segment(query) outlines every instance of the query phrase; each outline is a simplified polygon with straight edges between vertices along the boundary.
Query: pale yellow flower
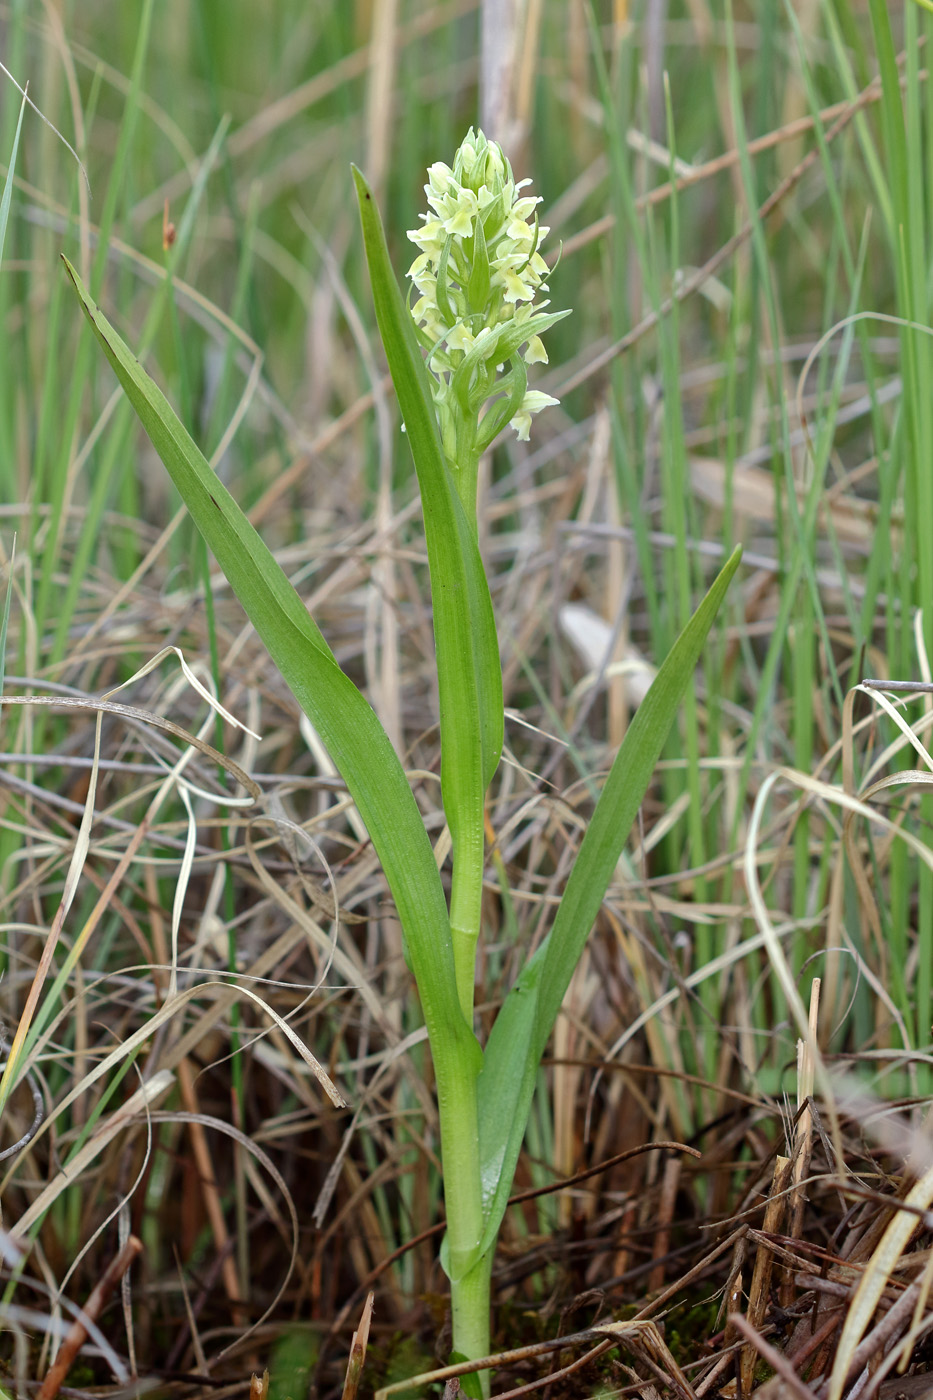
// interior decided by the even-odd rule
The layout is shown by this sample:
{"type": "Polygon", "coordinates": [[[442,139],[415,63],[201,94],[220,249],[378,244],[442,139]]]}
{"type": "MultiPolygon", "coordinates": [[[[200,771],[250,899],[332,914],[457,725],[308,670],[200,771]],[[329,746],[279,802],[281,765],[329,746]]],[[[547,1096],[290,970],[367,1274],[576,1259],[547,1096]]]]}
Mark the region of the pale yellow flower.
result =
{"type": "MultiPolygon", "coordinates": [[[[439,161],[429,167],[425,192],[429,210],[419,228],[407,234],[420,250],[408,273],[420,296],[412,310],[435,386],[434,395],[445,450],[454,462],[460,433],[472,452],[483,450],[502,425],[503,409],[524,381],[523,367],[548,361],[540,335],[565,313],[544,312],[548,302],[535,304],[535,296],[546,291],[547,266],[539,250],[548,229],[537,222],[538,197],[520,193],[530,181],[515,182],[510,165],[497,144],[471,129],[459,148],[452,167],[439,161]],[[498,404],[500,411],[486,413],[488,406],[498,404]],[[456,376],[456,393],[450,390],[456,376]]],[[[557,400],[529,389],[511,420],[521,440],[527,440],[532,415],[557,400]]]]}
{"type": "Polygon", "coordinates": [[[556,405],[560,400],[539,391],[528,391],[524,396],[518,410],[511,420],[511,426],[515,428],[518,440],[528,441],[531,423],[531,416],[547,406],[556,405]]]}

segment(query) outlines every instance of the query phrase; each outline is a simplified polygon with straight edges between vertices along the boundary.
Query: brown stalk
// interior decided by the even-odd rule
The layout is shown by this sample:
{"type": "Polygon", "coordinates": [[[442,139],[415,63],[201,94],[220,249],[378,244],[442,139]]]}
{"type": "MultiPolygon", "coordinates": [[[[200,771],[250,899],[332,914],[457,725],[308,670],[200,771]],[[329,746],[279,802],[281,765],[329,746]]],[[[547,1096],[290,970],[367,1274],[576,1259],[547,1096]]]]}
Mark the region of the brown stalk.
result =
{"type": "Polygon", "coordinates": [[[343,1400],[355,1400],[359,1386],[366,1355],[374,1302],[374,1293],[370,1291],[366,1299],[358,1327],[353,1333],[349,1358],[343,1391],[343,1400]]]}
{"type": "MultiPolygon", "coordinates": [[[[748,1296],[747,1319],[750,1328],[757,1334],[763,1325],[768,1306],[771,1275],[774,1261],[773,1252],[760,1236],[748,1296]]],[[[787,1157],[777,1156],[774,1166],[772,1194],[765,1211],[763,1226],[765,1232],[777,1233],[780,1229],[786,1205],[785,1192],[792,1162],[787,1157]]],[[[739,1371],[742,1396],[750,1394],[753,1385],[757,1356],[754,1343],[750,1341],[742,1353],[739,1371]]]]}
{"type": "Polygon", "coordinates": [[[96,1324],[103,1308],[113,1290],[136,1258],[143,1250],[142,1242],[135,1236],[131,1235],[116,1256],[107,1267],[88,1298],[80,1315],[73,1322],[38,1392],[37,1400],[54,1400],[88,1335],[90,1324],[96,1324]]]}

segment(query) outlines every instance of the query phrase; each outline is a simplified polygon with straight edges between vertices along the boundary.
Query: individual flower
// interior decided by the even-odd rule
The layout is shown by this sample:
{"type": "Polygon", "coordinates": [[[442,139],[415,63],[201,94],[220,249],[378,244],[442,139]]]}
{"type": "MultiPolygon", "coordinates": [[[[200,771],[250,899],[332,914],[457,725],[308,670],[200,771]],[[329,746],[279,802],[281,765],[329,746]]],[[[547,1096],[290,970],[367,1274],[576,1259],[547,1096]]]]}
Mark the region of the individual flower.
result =
{"type": "Polygon", "coordinates": [[[516,428],[518,439],[524,441],[528,441],[532,414],[539,412],[544,407],[557,404],[559,400],[540,391],[527,391],[524,395],[517,411],[511,420],[511,425],[516,428]]]}
{"type": "Polygon", "coordinates": [[[471,128],[456,154],[452,168],[438,161],[429,168],[425,192],[430,213],[422,215],[422,226],[407,234],[420,250],[408,274],[419,296],[411,310],[434,384],[434,397],[445,454],[456,469],[474,461],[508,422],[522,441],[528,439],[532,414],[558,400],[527,387],[527,366],[548,361],[540,335],[569,312],[544,312],[549,302],[535,299],[547,290],[548,269],[539,249],[549,229],[539,223],[536,211],[540,198],[519,193],[530,181],[515,182],[512,170],[499,145],[471,128]]]}

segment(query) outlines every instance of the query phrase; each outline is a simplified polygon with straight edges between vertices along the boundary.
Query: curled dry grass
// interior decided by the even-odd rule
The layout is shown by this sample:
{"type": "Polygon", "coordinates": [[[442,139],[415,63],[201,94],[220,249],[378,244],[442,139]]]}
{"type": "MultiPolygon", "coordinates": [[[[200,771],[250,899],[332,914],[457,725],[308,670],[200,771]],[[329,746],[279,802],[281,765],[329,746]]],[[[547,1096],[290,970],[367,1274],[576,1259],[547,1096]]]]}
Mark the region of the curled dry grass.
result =
{"type": "MultiPolygon", "coordinates": [[[[270,1365],[274,1393],[334,1392],[370,1288],[377,1292],[365,1378],[427,1372],[444,1358],[444,1281],[435,1259],[441,1216],[428,1060],[391,905],[367,839],[317,744],[217,576],[210,579],[213,621],[195,568],[173,548],[184,529],[145,445],[139,442],[139,511],[100,513],[98,546],[85,569],[79,550],[94,504],[75,476],[55,508],[22,495],[3,509],[30,541],[15,570],[5,693],[61,698],[54,716],[24,704],[4,707],[3,1046],[31,1027],[27,1071],[3,1108],[3,1307],[11,1384],[31,1394],[81,1302],[132,1238],[143,1250],[89,1337],[103,1358],[70,1375],[71,1393],[135,1374],[178,1394],[242,1393],[252,1370],[270,1365]],[[169,663],[133,682],[123,712],[96,699],[173,644],[259,740],[223,724],[169,663]],[[52,590],[78,583],[60,652],[37,568],[54,530],[52,590]],[[323,1074],[350,1106],[328,1101],[323,1074]]],[[[577,974],[554,1040],[495,1266],[501,1392],[549,1382],[549,1392],[738,1397],[773,1389],[821,1397],[920,1394],[926,1382],[893,1372],[901,1358],[924,1372],[929,1266],[928,1027],[906,1024],[923,945],[897,934],[905,833],[923,862],[920,758],[905,759],[929,712],[903,735],[864,691],[838,705],[847,677],[897,670],[886,646],[889,603],[869,577],[885,490],[869,421],[901,397],[897,343],[877,324],[857,355],[832,342],[794,393],[817,331],[753,350],[779,394],[752,394],[747,422],[722,414],[746,350],[714,355],[695,291],[725,269],[746,276],[752,219],[679,285],[684,456],[696,530],[686,539],[693,578],[711,572],[731,532],[746,540],[748,572],[721,640],[717,690],[697,684],[698,763],[678,749],[666,762],[577,974]],[[785,600],[790,495],[811,517],[820,642],[807,704],[813,763],[799,766],[800,694],[765,675],[768,642],[777,627],[798,645],[785,600]],[[811,497],[807,449],[830,422],[831,483],[811,497]],[[798,477],[781,494],[770,465],[783,412],[798,477]],[[852,618],[866,597],[877,614],[866,651],[852,618]],[[690,813],[706,815],[699,848],[690,813]]],[[[638,518],[619,509],[617,442],[604,368],[644,346],[661,318],[652,310],[620,339],[604,325],[549,386],[585,385],[577,418],[553,415],[530,454],[504,453],[487,483],[483,541],[502,627],[508,749],[488,803],[490,850],[478,1019],[485,1028],[526,951],[544,934],[607,762],[657,656],[644,547],[662,571],[678,543],[665,505],[665,400],[657,361],[622,389],[641,422],[638,518]]],[[[336,216],[327,240],[334,257],[316,281],[285,243],[257,230],[255,255],[293,281],[303,329],[262,363],[255,339],[198,287],[197,264],[175,286],[177,312],[234,355],[240,386],[216,460],[238,473],[232,428],[244,422],[256,452],[251,511],[300,585],[342,665],[364,684],[406,760],[429,829],[444,854],[424,556],[410,493],[392,478],[391,406],[375,360],[360,384],[355,359],[365,342],[340,265],[350,226],[336,216]],[[305,335],[321,374],[289,403],[273,388],[277,371],[305,335]]],[[[379,67],[365,45],[235,126],[228,147],[232,160],[267,159],[263,201],[332,169],[334,134],[281,153],[272,138],[315,101],[379,67]]],[[[787,150],[761,215],[795,218],[821,176],[813,117],[797,112],[748,148],[752,158],[787,150]]],[[[603,295],[586,247],[612,234],[612,220],[581,217],[608,161],[600,148],[556,205],[568,262],[592,300],[603,295]]],[[[196,180],[196,149],[157,103],[151,111],[187,167],[141,193],[127,226],[138,229],[196,180]]],[[[829,146],[881,95],[873,81],[823,114],[829,146]]],[[[740,148],[729,159],[678,172],[679,183],[729,193],[740,148]]],[[[114,236],[111,255],[149,295],[163,268],[114,236]]],[[[62,229],[67,215],[48,193],[20,185],[32,219],[62,229]]],[[[366,129],[375,174],[392,124],[373,96],[366,129]]],[[[421,37],[471,11],[466,5],[420,11],[408,26],[421,37]]],[[[227,214],[211,212],[201,250],[230,246],[237,231],[227,214]]],[[[116,409],[106,389],[81,430],[92,441],[116,409]]],[[[573,50],[566,55],[574,122],[588,118],[573,50]]],[[[890,554],[900,550],[905,522],[896,500],[884,522],[890,554]]],[[[654,184],[634,204],[665,209],[670,190],[654,184]]],[[[91,59],[75,38],[63,47],[71,65],[91,59]]]]}

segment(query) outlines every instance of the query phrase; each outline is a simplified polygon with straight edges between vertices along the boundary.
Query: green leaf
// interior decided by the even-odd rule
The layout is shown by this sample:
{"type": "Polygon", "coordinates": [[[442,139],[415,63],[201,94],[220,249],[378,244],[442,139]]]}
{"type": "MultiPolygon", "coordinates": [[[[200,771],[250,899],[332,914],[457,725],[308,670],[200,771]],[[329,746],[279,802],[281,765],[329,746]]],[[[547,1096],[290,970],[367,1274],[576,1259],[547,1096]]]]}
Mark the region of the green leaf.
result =
{"type": "Polygon", "coordinates": [[[448,292],[448,275],[449,257],[453,242],[453,236],[449,235],[445,241],[438,267],[435,288],[435,295],[438,309],[445,323],[452,324],[455,318],[453,310],[450,304],[448,292]]]}
{"type": "Polygon", "coordinates": [[[463,821],[482,821],[482,800],[501,756],[504,730],[501,670],[492,605],[472,522],[468,522],[440,442],[430,377],[419,348],[414,325],[392,270],[379,211],[363,175],[353,167],[377,320],[417,472],[422,501],[431,582],[440,702],[442,758],[442,787],[445,809],[455,844],[463,821]]]}
{"type": "Polygon", "coordinates": [[[450,928],[444,895],[431,844],[400,761],[372,708],[337,664],[328,645],[278,563],[195,444],[160,391],[90,297],[73,266],[63,259],[94,333],[193,518],[299,704],[312,721],[342,775],[368,829],[394,897],[421,996],[439,1083],[465,1073],[476,1073],[482,1059],[477,1041],[462,1015],[457,997],[450,928]]]}
{"type": "Polygon", "coordinates": [[[539,313],[522,322],[505,322],[502,326],[502,332],[497,345],[497,350],[500,360],[511,359],[518,347],[535,335],[541,335],[548,329],[571,314],[570,309],[553,313],[539,313]]]}
{"type": "Polygon", "coordinates": [[[483,1068],[478,1084],[481,1175],[486,1217],[481,1253],[494,1242],[509,1196],[534,1091],[537,1070],[566,991],[594,923],[683,696],[692,679],[702,646],[741,558],[741,548],[736,548],[668,655],[626,733],[584,836],[549,935],[526,965],[501,1008],[486,1047],[483,1068]]]}
{"type": "Polygon", "coordinates": [[[481,452],[486,450],[502,430],[519,410],[527,388],[527,371],[521,356],[516,354],[511,357],[511,372],[500,380],[497,387],[507,392],[506,396],[495,402],[480,422],[476,448],[481,452]]]}
{"type": "Polygon", "coordinates": [[[488,300],[491,283],[488,252],[482,220],[478,218],[475,223],[473,260],[466,292],[468,307],[484,307],[488,300]]]}

